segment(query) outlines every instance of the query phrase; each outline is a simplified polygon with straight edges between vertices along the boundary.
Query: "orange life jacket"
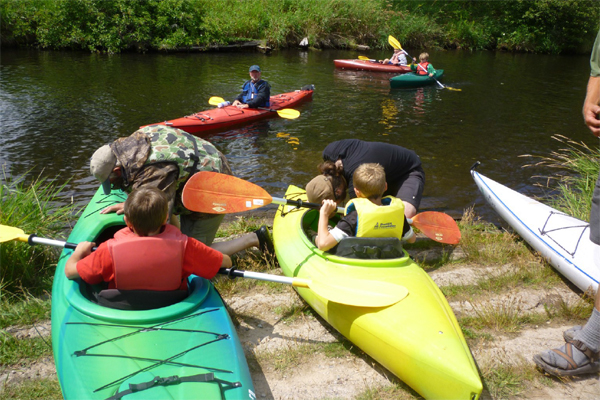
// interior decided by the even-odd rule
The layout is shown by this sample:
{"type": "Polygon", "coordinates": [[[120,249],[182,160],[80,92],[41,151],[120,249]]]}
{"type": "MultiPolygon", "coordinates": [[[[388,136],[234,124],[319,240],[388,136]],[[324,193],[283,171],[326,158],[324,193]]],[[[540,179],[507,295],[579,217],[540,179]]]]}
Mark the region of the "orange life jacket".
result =
{"type": "Polygon", "coordinates": [[[427,75],[429,74],[428,70],[429,62],[425,61],[426,62],[419,63],[417,66],[416,74],[419,75],[427,75]]]}
{"type": "Polygon", "coordinates": [[[108,241],[107,245],[113,262],[115,274],[115,285],[118,290],[150,290],[163,291],[176,290],[180,288],[182,280],[183,261],[188,237],[171,225],[167,224],[163,232],[155,236],[139,237],[128,228],[122,229],[115,234],[113,239],[108,241]]]}

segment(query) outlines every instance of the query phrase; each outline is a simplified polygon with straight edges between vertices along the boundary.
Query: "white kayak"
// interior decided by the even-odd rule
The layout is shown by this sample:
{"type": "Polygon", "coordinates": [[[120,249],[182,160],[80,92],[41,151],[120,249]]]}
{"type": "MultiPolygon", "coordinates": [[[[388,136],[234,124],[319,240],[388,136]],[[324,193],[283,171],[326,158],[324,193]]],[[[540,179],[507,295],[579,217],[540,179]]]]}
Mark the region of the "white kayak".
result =
{"type": "Polygon", "coordinates": [[[589,223],[575,218],[530,198],[480,174],[474,170],[477,164],[471,170],[472,176],[484,197],[494,209],[529,245],[537,251],[557,270],[565,277],[583,291],[590,289],[598,290],[598,283],[600,279],[600,260],[594,260],[598,255],[595,244],[589,240],[589,223]]]}

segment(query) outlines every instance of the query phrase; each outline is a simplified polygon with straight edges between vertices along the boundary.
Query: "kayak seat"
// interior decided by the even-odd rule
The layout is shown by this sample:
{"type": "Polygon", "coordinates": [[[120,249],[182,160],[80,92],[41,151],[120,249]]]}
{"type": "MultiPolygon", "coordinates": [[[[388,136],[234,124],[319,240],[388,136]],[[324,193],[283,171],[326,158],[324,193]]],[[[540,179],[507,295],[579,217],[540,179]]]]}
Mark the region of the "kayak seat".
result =
{"type": "Polygon", "coordinates": [[[98,304],[110,308],[124,310],[147,310],[165,307],[175,304],[185,299],[189,295],[187,290],[162,291],[144,290],[130,290],[106,289],[100,291],[97,296],[98,304]]]}
{"type": "Polygon", "coordinates": [[[389,238],[346,237],[342,239],[336,247],[335,255],[342,257],[362,259],[385,259],[400,258],[404,256],[401,241],[397,238],[393,237],[389,238]]]}

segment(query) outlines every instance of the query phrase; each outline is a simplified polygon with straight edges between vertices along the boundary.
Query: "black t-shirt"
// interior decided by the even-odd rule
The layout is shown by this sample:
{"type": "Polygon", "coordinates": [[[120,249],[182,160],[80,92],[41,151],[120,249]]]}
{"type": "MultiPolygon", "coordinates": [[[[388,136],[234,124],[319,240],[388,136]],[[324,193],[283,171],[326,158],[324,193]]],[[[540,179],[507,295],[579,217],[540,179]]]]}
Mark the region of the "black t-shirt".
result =
{"type": "Polygon", "coordinates": [[[356,139],[346,139],[330,143],[323,151],[323,159],[335,162],[339,159],[343,161],[344,176],[348,183],[349,195],[350,198],[355,198],[354,188],[352,178],[354,172],[362,163],[378,163],[384,167],[388,189],[383,195],[396,195],[401,183],[411,171],[421,166],[421,161],[418,155],[413,151],[397,145],[380,142],[369,142],[356,139]]]}

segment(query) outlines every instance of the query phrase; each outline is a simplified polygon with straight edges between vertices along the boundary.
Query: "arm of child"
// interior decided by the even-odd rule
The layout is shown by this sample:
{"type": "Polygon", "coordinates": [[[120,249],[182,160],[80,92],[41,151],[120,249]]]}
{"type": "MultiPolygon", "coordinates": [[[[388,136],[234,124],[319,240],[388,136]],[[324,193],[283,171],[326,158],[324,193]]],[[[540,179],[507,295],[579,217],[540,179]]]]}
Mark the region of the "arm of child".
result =
{"type": "Polygon", "coordinates": [[[416,236],[406,216],[404,218],[404,227],[402,241],[406,243],[414,243],[416,240],[416,236]],[[405,228],[408,227],[408,229],[405,228]]]}
{"type": "Polygon", "coordinates": [[[337,204],[332,200],[323,200],[323,203],[321,207],[318,225],[318,235],[315,240],[315,243],[320,250],[326,251],[330,249],[335,246],[338,242],[331,234],[328,229],[328,225],[329,217],[337,208],[337,204]]]}
{"type": "Polygon", "coordinates": [[[72,280],[80,277],[77,268],[77,262],[91,254],[92,249],[96,244],[92,242],[82,242],[77,245],[75,250],[69,258],[66,263],[65,268],[65,274],[67,278],[72,280]]]}
{"type": "Polygon", "coordinates": [[[232,267],[232,263],[231,259],[228,255],[224,254],[223,255],[223,259],[221,264],[221,268],[230,268],[232,267]]]}

